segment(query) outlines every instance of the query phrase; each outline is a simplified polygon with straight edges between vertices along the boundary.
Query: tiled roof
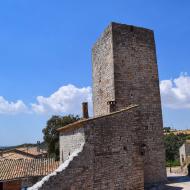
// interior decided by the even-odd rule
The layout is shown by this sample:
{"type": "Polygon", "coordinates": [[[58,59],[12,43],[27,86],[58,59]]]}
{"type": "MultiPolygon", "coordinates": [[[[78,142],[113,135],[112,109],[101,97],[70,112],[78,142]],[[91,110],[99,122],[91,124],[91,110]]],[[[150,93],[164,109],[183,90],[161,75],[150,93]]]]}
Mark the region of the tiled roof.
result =
{"type": "Polygon", "coordinates": [[[20,147],[22,148],[15,148],[18,150],[26,153],[29,154],[36,156],[44,154],[47,154],[47,151],[40,149],[40,151],[38,151],[38,147],[27,147],[29,148],[25,147],[20,147]]]}
{"type": "Polygon", "coordinates": [[[10,159],[22,159],[20,158],[26,159],[30,159],[46,157],[47,155],[47,151],[40,149],[40,150],[39,152],[37,147],[19,147],[21,148],[16,148],[8,150],[0,151],[0,162],[1,160],[10,159]]]}
{"type": "Polygon", "coordinates": [[[24,154],[18,152],[14,150],[7,152],[0,152],[0,161],[6,160],[9,159],[32,159],[36,158],[32,155],[24,154]]]}
{"type": "Polygon", "coordinates": [[[0,181],[6,181],[15,179],[22,178],[37,176],[43,176],[47,175],[57,169],[59,165],[59,162],[54,160],[55,159],[34,159],[30,160],[26,159],[21,159],[17,160],[8,160],[0,161],[0,181]]]}

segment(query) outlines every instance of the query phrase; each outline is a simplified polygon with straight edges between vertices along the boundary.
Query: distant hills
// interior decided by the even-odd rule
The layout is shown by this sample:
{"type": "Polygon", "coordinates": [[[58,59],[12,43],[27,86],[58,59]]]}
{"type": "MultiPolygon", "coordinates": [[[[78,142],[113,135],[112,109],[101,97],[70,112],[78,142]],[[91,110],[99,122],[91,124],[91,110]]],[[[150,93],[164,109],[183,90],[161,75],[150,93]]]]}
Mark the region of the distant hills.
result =
{"type": "Polygon", "coordinates": [[[3,150],[7,148],[8,147],[1,147],[0,145],[0,150],[3,150]]]}
{"type": "MultiPolygon", "coordinates": [[[[24,144],[13,146],[0,146],[0,151],[4,150],[15,149],[13,148],[27,147],[34,147],[38,145],[39,144],[26,143],[24,144]]],[[[40,144],[41,149],[42,148],[46,148],[46,146],[44,142],[43,142],[41,143],[40,144]]]]}
{"type": "Polygon", "coordinates": [[[169,127],[165,127],[164,129],[164,133],[165,135],[169,134],[173,133],[171,134],[178,135],[182,134],[185,135],[190,135],[190,130],[189,129],[185,130],[180,130],[172,129],[169,127]]]}
{"type": "Polygon", "coordinates": [[[0,150],[6,150],[11,149],[16,147],[14,146],[0,146],[0,150]]]}

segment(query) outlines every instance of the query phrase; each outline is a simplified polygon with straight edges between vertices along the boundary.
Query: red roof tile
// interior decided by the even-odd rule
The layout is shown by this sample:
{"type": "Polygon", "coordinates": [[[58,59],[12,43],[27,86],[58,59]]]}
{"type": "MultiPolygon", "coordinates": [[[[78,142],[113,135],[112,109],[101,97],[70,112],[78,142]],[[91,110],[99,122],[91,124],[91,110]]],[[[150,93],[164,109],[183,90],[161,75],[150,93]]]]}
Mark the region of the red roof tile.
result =
{"type": "Polygon", "coordinates": [[[47,175],[57,169],[59,165],[59,162],[54,160],[55,159],[34,159],[30,160],[26,159],[20,159],[18,160],[8,160],[0,161],[0,181],[6,181],[15,179],[19,178],[23,178],[37,176],[43,176],[47,175]]]}

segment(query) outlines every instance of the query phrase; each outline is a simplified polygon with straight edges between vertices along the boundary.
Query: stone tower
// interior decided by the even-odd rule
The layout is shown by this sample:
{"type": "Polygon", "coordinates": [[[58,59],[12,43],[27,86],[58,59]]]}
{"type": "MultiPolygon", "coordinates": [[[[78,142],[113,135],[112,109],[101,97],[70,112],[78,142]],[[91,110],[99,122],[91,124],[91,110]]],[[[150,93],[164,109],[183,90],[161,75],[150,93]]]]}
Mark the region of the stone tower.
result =
{"type": "Polygon", "coordinates": [[[154,35],[153,31],[148,29],[116,23],[111,23],[106,29],[94,46],[92,51],[93,71],[93,98],[94,116],[97,116],[107,114],[113,111],[117,111],[132,104],[137,104],[140,106],[142,129],[142,137],[145,147],[144,167],[145,185],[148,186],[155,183],[163,182],[166,180],[165,161],[165,153],[163,141],[163,129],[161,105],[159,86],[159,82],[157,65],[154,35]]]}

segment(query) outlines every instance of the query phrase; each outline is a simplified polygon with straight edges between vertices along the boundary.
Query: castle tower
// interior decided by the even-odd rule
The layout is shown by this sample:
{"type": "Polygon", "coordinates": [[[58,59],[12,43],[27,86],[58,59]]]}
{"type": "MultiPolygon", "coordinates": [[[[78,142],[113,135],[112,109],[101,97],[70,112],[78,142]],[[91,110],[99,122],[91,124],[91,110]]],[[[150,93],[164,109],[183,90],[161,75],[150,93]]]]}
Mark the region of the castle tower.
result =
{"type": "Polygon", "coordinates": [[[165,154],[163,140],[163,129],[161,105],[160,97],[158,71],[157,66],[155,44],[153,31],[148,29],[121,24],[115,23],[111,23],[94,46],[92,51],[93,71],[93,102],[94,114],[95,116],[107,114],[113,111],[117,111],[132,104],[138,104],[141,110],[141,122],[143,131],[142,138],[145,145],[144,171],[145,181],[145,185],[149,185],[160,182],[164,182],[166,178],[165,163],[165,154]]]}

